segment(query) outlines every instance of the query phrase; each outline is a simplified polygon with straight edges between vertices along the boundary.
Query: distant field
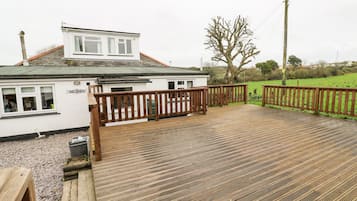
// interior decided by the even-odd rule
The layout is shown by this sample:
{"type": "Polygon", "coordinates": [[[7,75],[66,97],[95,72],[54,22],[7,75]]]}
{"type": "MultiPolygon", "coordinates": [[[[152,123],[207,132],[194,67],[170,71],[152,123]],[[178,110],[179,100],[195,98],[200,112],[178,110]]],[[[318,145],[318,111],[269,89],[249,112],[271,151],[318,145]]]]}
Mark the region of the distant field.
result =
{"type": "MultiPolygon", "coordinates": [[[[316,86],[337,87],[357,88],[357,73],[350,73],[352,74],[348,74],[340,76],[335,76],[324,78],[305,79],[293,80],[287,80],[287,85],[292,86],[316,86]]],[[[248,82],[248,90],[253,94],[254,89],[258,90],[257,91],[257,95],[261,96],[262,94],[262,86],[265,85],[281,85],[281,80],[273,80],[271,81],[266,81],[248,82]]]]}

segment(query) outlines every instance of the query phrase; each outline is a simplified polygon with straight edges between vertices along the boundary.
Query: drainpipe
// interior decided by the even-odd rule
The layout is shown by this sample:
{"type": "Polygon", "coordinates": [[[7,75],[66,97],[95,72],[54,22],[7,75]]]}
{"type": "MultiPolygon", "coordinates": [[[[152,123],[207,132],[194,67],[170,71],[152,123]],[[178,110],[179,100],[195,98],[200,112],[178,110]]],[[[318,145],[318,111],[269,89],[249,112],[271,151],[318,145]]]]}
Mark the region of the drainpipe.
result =
{"type": "Polygon", "coordinates": [[[28,62],[26,50],[25,45],[25,38],[24,40],[25,33],[26,32],[22,31],[19,33],[21,46],[23,59],[23,66],[29,66],[29,62],[28,62]]]}

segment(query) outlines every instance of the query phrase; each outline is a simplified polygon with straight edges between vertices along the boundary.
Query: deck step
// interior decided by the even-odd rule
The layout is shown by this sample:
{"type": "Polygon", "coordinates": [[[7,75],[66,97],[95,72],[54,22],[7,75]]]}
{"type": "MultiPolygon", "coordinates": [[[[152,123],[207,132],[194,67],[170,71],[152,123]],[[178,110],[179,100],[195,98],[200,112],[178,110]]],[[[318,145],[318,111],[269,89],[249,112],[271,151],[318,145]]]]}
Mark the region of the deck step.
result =
{"type": "Polygon", "coordinates": [[[83,170],[78,173],[78,200],[83,201],[96,201],[95,194],[94,184],[93,179],[92,171],[90,170],[83,170]]]}
{"type": "Polygon", "coordinates": [[[82,170],[86,170],[91,168],[91,162],[86,158],[72,158],[67,162],[65,163],[63,169],[64,175],[64,181],[66,181],[79,178],[78,177],[78,172],[82,170]]]}
{"type": "Polygon", "coordinates": [[[96,201],[94,187],[92,172],[91,170],[83,170],[78,172],[78,179],[68,180],[70,181],[64,181],[63,186],[63,188],[62,201],[96,201]]]}
{"type": "Polygon", "coordinates": [[[62,201],[78,201],[78,180],[76,179],[72,180],[66,181],[63,183],[63,188],[62,201]]]}

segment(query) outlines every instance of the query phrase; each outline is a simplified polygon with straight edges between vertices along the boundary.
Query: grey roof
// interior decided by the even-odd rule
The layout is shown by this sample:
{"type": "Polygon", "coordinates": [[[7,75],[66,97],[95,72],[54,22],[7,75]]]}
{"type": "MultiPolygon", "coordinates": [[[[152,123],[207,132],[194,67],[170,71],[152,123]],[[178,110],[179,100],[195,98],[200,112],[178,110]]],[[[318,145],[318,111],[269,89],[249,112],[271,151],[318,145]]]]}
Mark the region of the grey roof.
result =
{"type": "Polygon", "coordinates": [[[205,72],[175,67],[122,67],[124,66],[118,67],[59,67],[33,66],[4,66],[0,68],[0,79],[33,79],[37,78],[41,79],[50,78],[89,78],[93,77],[108,78],[115,78],[131,76],[150,76],[173,75],[209,75],[205,72]]]}

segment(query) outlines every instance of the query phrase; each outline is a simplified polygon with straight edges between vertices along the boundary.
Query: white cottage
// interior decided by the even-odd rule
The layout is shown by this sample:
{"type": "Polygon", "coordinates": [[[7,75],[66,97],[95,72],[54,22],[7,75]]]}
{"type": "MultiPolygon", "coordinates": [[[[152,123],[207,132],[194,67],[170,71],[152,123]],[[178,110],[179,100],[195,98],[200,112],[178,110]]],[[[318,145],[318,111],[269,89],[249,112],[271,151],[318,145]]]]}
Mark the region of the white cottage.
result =
{"type": "MultiPolygon", "coordinates": [[[[71,27],[62,27],[64,42],[64,46],[59,46],[27,59],[24,42],[22,45],[25,59],[16,66],[0,66],[0,141],[23,138],[30,138],[42,134],[48,134],[88,128],[89,122],[89,117],[87,97],[88,85],[101,84],[104,92],[131,91],[159,90],[188,88],[200,86],[206,86],[208,75],[203,72],[181,68],[170,67],[140,52],[139,47],[139,40],[140,34],[114,31],[87,29],[71,27]]],[[[21,34],[22,42],[24,41],[23,34],[21,34]]]]}

